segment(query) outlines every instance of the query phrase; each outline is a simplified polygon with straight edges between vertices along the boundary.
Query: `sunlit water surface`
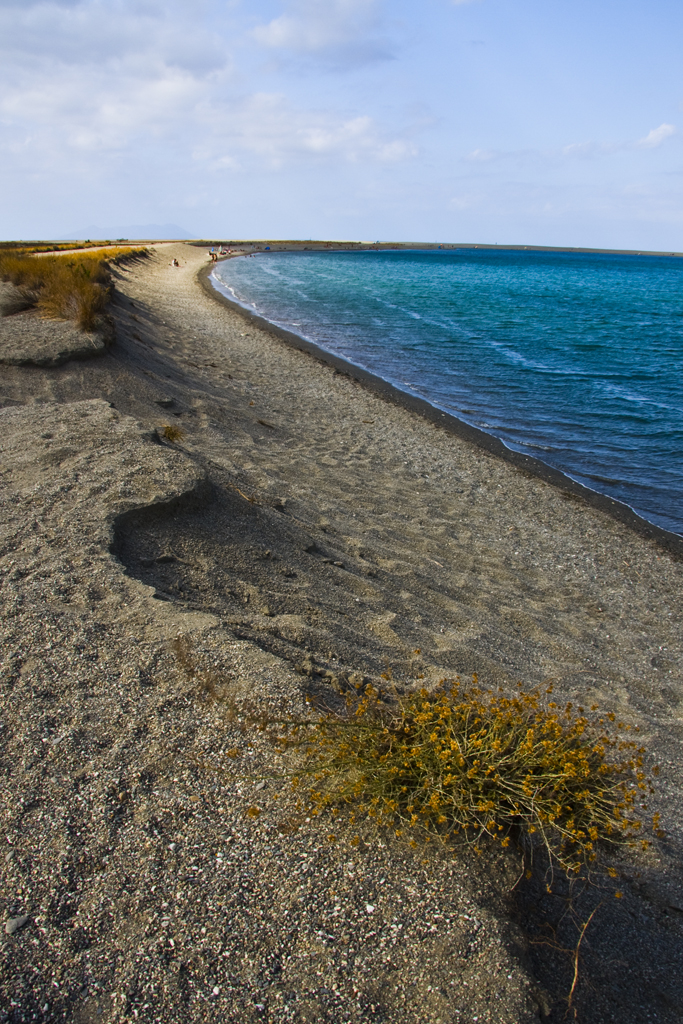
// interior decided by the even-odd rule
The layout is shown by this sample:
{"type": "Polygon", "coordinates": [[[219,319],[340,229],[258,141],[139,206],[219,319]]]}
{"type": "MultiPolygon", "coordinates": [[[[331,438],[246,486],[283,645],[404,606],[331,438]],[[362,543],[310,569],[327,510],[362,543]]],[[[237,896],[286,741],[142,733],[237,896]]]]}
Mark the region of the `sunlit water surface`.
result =
{"type": "Polygon", "coordinates": [[[683,534],[683,260],[672,257],[478,250],[443,251],[268,253],[222,261],[213,273],[225,294],[269,319],[497,437],[509,447],[533,455],[593,489],[625,502],[647,519],[671,531],[683,534]]]}

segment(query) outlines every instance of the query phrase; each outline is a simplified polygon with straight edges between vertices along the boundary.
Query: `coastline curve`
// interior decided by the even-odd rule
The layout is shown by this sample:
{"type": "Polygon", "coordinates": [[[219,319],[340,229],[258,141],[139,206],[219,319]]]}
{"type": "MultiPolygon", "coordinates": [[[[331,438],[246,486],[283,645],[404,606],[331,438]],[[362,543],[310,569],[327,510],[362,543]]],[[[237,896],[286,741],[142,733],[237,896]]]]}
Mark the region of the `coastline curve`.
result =
{"type": "Polygon", "coordinates": [[[271,334],[290,347],[311,356],[318,362],[331,367],[336,371],[347,376],[378,397],[415,414],[467,442],[506,462],[527,476],[550,484],[572,499],[608,515],[634,533],[651,541],[678,560],[683,561],[683,537],[649,522],[626,504],[579,483],[563,472],[548,465],[538,458],[508,448],[499,438],[436,407],[424,399],[401,390],[379,376],[297,334],[278,325],[224,295],[214,287],[210,276],[215,264],[210,262],[201,268],[195,277],[207,295],[219,303],[238,313],[249,323],[271,334]]]}

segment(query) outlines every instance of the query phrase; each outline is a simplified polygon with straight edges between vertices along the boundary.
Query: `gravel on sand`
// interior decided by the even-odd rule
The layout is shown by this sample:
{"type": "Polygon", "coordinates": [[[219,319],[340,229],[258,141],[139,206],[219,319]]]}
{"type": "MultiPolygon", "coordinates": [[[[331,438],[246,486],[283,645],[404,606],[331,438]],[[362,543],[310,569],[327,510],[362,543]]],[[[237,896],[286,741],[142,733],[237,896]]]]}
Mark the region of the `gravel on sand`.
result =
{"type": "Polygon", "coordinates": [[[680,1020],[682,1001],[681,770],[681,563],[674,555],[578,500],[446,432],[286,344],[204,293],[195,277],[207,254],[186,244],[172,244],[141,266],[115,268],[117,343],[97,360],[3,368],[0,392],[1,818],[3,909],[0,1021],[351,1022],[512,1024],[564,1018],[574,969],[573,948],[591,907],[605,901],[586,935],[574,1008],[590,1023],[680,1020]],[[617,901],[606,883],[567,902],[522,879],[518,855],[453,858],[336,822],[304,820],[265,738],[247,727],[240,708],[300,715],[311,697],[333,703],[346,690],[390,671],[399,686],[477,671],[484,686],[538,685],[552,678],[560,696],[612,710],[636,726],[663,769],[659,801],[670,838],[621,868],[617,901]],[[199,669],[188,675],[173,646],[181,636],[199,669]],[[182,431],[175,444],[163,439],[166,425],[182,431]]]}

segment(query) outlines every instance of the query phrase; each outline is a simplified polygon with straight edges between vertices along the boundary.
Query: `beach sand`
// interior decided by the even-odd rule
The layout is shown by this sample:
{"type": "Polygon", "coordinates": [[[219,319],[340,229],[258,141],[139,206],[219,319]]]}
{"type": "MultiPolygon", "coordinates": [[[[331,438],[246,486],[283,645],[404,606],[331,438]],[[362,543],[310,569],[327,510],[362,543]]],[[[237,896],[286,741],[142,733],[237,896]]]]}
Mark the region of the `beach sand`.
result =
{"type": "MultiPolygon", "coordinates": [[[[349,686],[390,674],[399,687],[477,672],[483,686],[554,686],[557,700],[599,706],[636,727],[662,772],[657,801],[670,837],[623,869],[621,901],[610,898],[591,924],[576,1002],[585,1021],[679,1020],[683,1006],[681,834],[682,563],[675,543],[643,535],[584,499],[580,488],[558,487],[529,463],[523,468],[401,403],[366,377],[312,357],[205,292],[196,278],[207,252],[185,244],[170,244],[144,265],[115,269],[117,343],[104,355],[51,368],[3,367],[3,505],[5,789],[7,917],[31,919],[6,941],[2,969],[8,1021],[32,1020],[46,1001],[58,1020],[419,1021],[563,1019],[574,969],[570,954],[579,933],[561,899],[515,883],[519,863],[503,856],[491,864],[415,854],[387,841],[353,850],[345,833],[333,845],[313,823],[296,829],[274,800],[274,783],[258,791],[217,771],[237,733],[220,701],[185,676],[172,650],[174,636],[189,636],[197,661],[222,675],[221,693],[297,711],[307,694],[333,704],[349,686]],[[154,440],[168,423],[184,432],[176,447],[154,440]],[[245,823],[245,807],[263,805],[257,824],[245,823]]],[[[579,926],[605,894],[588,892],[572,904],[579,926]]],[[[273,754],[257,739],[252,762],[265,770],[273,754]]]]}

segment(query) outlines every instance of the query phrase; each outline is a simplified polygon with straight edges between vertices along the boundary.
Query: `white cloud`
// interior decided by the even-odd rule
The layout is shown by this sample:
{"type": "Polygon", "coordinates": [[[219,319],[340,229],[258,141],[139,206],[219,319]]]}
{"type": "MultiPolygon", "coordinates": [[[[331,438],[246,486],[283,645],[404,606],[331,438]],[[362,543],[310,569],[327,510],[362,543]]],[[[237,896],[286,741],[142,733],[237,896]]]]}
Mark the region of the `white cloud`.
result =
{"type": "Polygon", "coordinates": [[[626,144],[615,144],[597,143],[593,141],[578,143],[572,143],[561,148],[561,155],[568,158],[588,159],[598,156],[612,153],[624,148],[626,144]]]}
{"type": "Polygon", "coordinates": [[[0,104],[0,108],[5,124],[30,136],[35,147],[61,152],[68,160],[68,150],[89,151],[117,150],[135,142],[143,131],[158,135],[167,133],[185,121],[203,92],[201,85],[188,73],[176,68],[159,67],[155,76],[121,75],[114,83],[107,72],[89,76],[87,92],[83,92],[83,78],[77,74],[65,74],[53,85],[46,82],[34,82],[30,87],[7,94],[0,104]]]}
{"type": "Polygon", "coordinates": [[[338,65],[356,65],[389,58],[391,54],[389,44],[378,33],[382,25],[381,0],[288,0],[285,13],[266,24],[253,29],[253,37],[261,46],[298,55],[319,57],[338,65]]]}
{"type": "Polygon", "coordinates": [[[668,138],[676,134],[675,126],[665,123],[650,131],[648,135],[638,140],[609,143],[603,143],[592,141],[571,144],[562,148],[561,152],[563,156],[571,158],[592,158],[635,149],[653,149],[658,147],[668,138]]]}
{"type": "Polygon", "coordinates": [[[476,149],[466,154],[462,159],[468,163],[492,164],[507,161],[530,161],[538,162],[539,158],[547,159],[548,154],[538,150],[529,149],[509,150],[476,149]]]}
{"type": "Polygon", "coordinates": [[[93,0],[81,2],[24,4],[11,10],[7,3],[0,7],[0,128],[11,151],[30,155],[33,160],[48,159],[69,163],[69,154],[122,149],[144,136],[157,137],[184,123],[215,81],[230,78],[231,59],[219,37],[205,29],[183,4],[122,0],[112,5],[93,0]]]}
{"type": "Polygon", "coordinates": [[[54,7],[73,7],[77,6],[83,2],[83,0],[0,0],[0,10],[5,9],[11,9],[17,12],[24,11],[29,8],[38,7],[45,7],[49,6],[54,7]]]}
{"type": "Polygon", "coordinates": [[[514,159],[529,159],[533,161],[555,162],[559,159],[573,160],[578,159],[587,160],[640,149],[653,149],[658,147],[668,138],[677,133],[675,126],[668,124],[663,124],[643,138],[635,141],[605,142],[588,141],[568,144],[558,149],[535,149],[502,151],[498,150],[476,149],[467,154],[463,159],[468,162],[483,163],[514,159]]]}
{"type": "Polygon", "coordinates": [[[475,208],[481,204],[486,198],[486,194],[482,192],[470,192],[468,193],[463,193],[458,196],[451,198],[448,204],[449,208],[456,211],[462,211],[475,208]]]}
{"type": "Polygon", "coordinates": [[[207,121],[211,121],[212,133],[195,152],[195,158],[212,163],[216,161],[226,167],[242,168],[246,156],[254,156],[271,167],[281,166],[284,162],[304,158],[333,159],[337,161],[356,162],[362,159],[383,162],[394,162],[415,156],[417,150],[409,131],[389,133],[368,115],[344,116],[337,112],[296,109],[283,95],[260,93],[213,108],[206,112],[207,121]]]}
{"type": "Polygon", "coordinates": [[[489,162],[507,154],[502,154],[498,151],[488,150],[476,149],[465,156],[465,159],[471,162],[489,162]]]}
{"type": "MultiPolygon", "coordinates": [[[[73,160],[119,155],[163,142],[166,149],[187,163],[204,159],[226,168],[245,169],[255,162],[273,168],[301,159],[386,162],[409,159],[416,151],[410,131],[387,129],[363,111],[300,109],[280,94],[239,94],[230,54],[220,36],[207,30],[201,15],[205,0],[85,0],[14,4],[0,0],[0,140],[18,165],[68,167],[73,160]]],[[[298,4],[297,11],[321,17],[308,23],[307,47],[333,45],[352,40],[354,26],[371,26],[375,0],[332,0],[333,18],[325,19],[318,3],[298,4]]]]}
{"type": "Polygon", "coordinates": [[[227,58],[226,46],[217,34],[202,27],[201,2],[194,14],[182,0],[136,2],[129,0],[108,3],[103,0],[78,0],[68,3],[47,2],[0,5],[0,52],[5,67],[26,67],[28,63],[51,61],[55,72],[62,66],[112,65],[122,59],[129,63],[136,57],[141,61],[163,62],[203,75],[224,66],[227,58]]]}
{"type": "Polygon", "coordinates": [[[647,136],[637,141],[636,145],[640,148],[655,148],[659,146],[668,138],[676,133],[676,127],[670,124],[663,123],[657,128],[650,131],[647,136]]]}

